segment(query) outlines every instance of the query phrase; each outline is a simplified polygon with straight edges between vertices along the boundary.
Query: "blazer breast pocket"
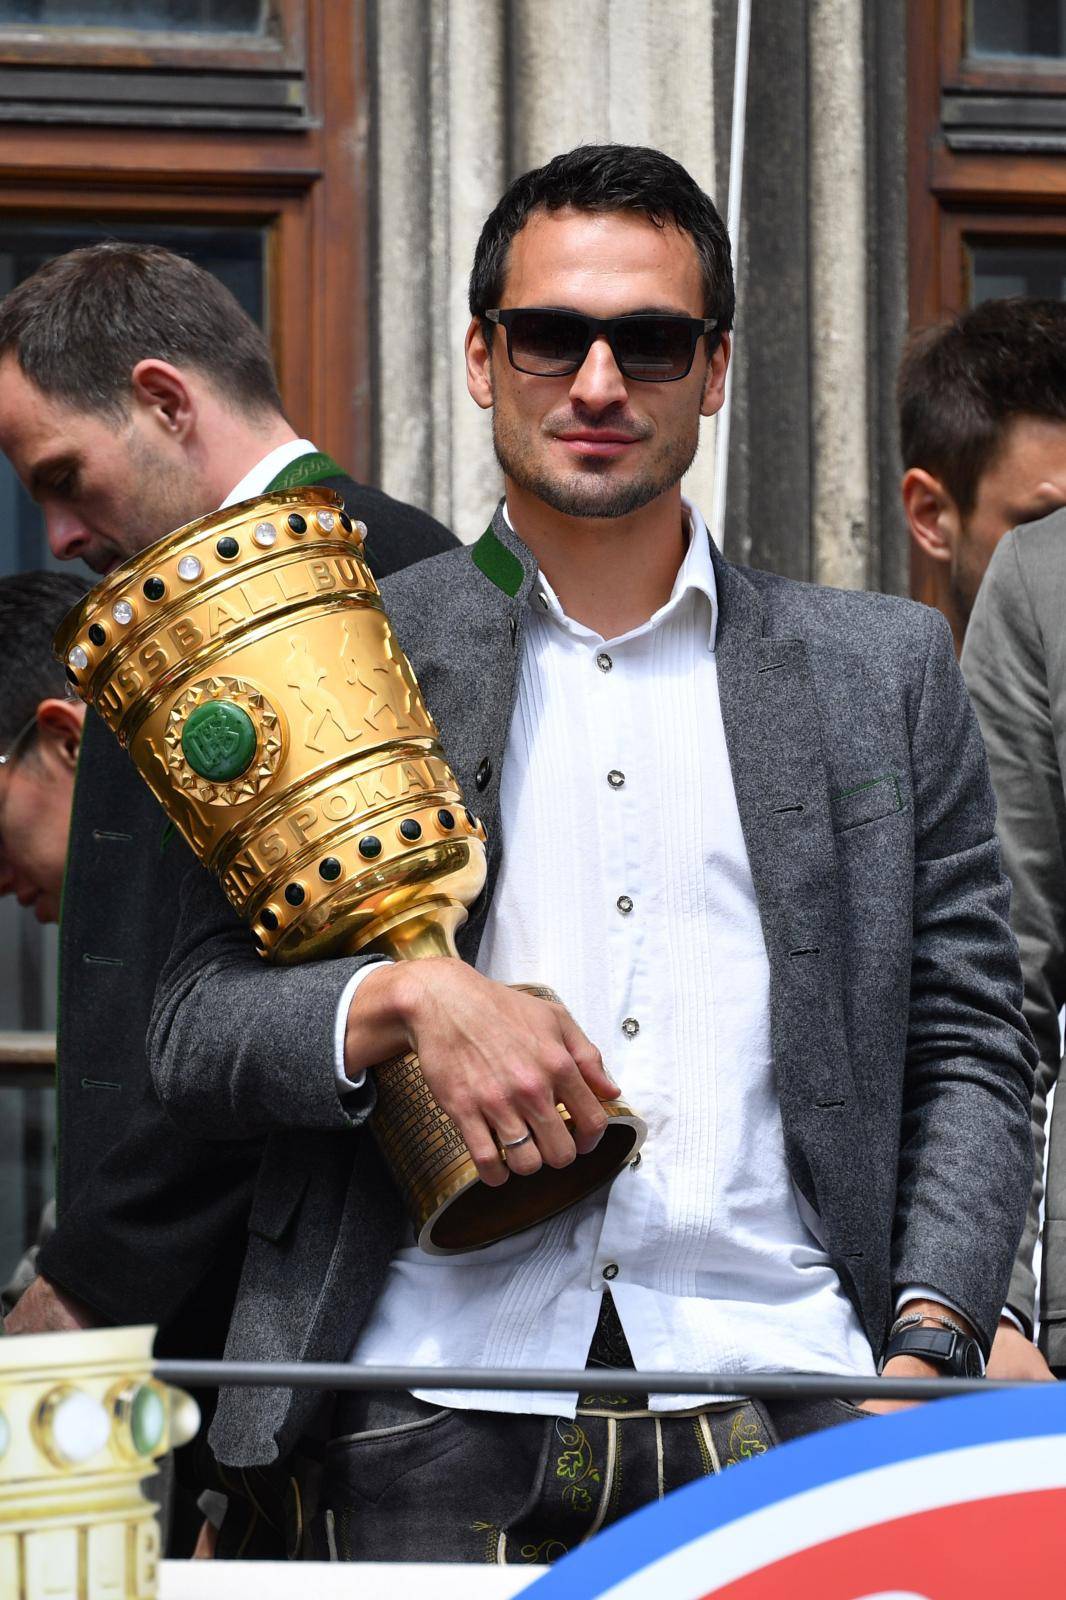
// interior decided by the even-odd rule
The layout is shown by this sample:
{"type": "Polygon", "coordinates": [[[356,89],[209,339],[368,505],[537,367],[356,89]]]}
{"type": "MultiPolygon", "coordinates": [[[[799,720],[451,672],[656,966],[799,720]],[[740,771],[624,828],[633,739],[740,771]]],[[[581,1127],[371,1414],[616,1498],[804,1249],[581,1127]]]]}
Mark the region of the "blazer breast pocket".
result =
{"type": "Polygon", "coordinates": [[[871,779],[832,796],[830,801],[833,832],[841,833],[903,811],[904,801],[898,777],[892,772],[871,779]]]}

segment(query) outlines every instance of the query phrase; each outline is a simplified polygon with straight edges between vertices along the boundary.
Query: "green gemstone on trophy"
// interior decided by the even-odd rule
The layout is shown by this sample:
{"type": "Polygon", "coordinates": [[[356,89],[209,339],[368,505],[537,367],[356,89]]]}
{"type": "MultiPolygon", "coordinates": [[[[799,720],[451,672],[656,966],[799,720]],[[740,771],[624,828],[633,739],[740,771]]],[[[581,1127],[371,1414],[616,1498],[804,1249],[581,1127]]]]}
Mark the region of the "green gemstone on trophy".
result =
{"type": "Polygon", "coordinates": [[[140,1385],[135,1393],[130,1410],[130,1433],[134,1447],[138,1454],[144,1456],[151,1455],[161,1443],[165,1429],[165,1414],[164,1401],[157,1390],[147,1385],[140,1385]]]}
{"type": "Polygon", "coordinates": [[[183,754],[190,767],[201,777],[213,782],[230,782],[245,772],[254,758],[257,746],[256,730],[251,718],[242,707],[225,700],[216,700],[197,706],[186,720],[181,740],[183,754]]]}

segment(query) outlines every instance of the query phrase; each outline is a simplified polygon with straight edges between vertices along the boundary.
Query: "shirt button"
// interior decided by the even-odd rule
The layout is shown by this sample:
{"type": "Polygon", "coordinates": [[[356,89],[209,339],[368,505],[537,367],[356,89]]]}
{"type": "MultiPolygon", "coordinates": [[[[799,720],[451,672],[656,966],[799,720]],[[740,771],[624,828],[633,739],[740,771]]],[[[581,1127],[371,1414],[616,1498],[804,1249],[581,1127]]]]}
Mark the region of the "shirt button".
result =
{"type": "Polygon", "coordinates": [[[630,914],[633,908],[633,900],[627,895],[623,894],[617,898],[616,905],[619,912],[624,916],[630,914]]]}
{"type": "Polygon", "coordinates": [[[608,784],[614,789],[619,789],[625,784],[625,775],[617,769],[613,769],[608,772],[607,777],[608,784]]]}
{"type": "Polygon", "coordinates": [[[596,657],[596,663],[600,670],[605,674],[611,672],[613,665],[613,661],[610,655],[605,652],[599,652],[596,657]]]}
{"type": "Polygon", "coordinates": [[[637,1019],[628,1016],[622,1023],[621,1027],[623,1032],[626,1037],[632,1039],[640,1032],[640,1025],[637,1019]]]}
{"type": "Polygon", "coordinates": [[[608,1263],[602,1270],[602,1277],[609,1281],[615,1279],[619,1272],[619,1268],[617,1264],[613,1263],[608,1263]]]}

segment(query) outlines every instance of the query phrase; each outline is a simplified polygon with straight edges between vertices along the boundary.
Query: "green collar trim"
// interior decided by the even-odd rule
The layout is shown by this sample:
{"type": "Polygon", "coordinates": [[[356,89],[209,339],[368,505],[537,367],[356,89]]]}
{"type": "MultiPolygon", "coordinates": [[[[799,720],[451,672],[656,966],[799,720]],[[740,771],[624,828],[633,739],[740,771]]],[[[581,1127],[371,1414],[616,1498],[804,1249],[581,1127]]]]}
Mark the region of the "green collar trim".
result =
{"type": "Polygon", "coordinates": [[[343,470],[332,457],[323,452],[312,452],[297,458],[280,471],[268,485],[266,492],[270,492],[309,486],[328,478],[344,475],[343,470]]]}
{"type": "Polygon", "coordinates": [[[517,557],[501,543],[491,524],[472,548],[472,558],[475,564],[490,581],[504,593],[513,599],[518,594],[525,577],[524,569],[517,557]]]}

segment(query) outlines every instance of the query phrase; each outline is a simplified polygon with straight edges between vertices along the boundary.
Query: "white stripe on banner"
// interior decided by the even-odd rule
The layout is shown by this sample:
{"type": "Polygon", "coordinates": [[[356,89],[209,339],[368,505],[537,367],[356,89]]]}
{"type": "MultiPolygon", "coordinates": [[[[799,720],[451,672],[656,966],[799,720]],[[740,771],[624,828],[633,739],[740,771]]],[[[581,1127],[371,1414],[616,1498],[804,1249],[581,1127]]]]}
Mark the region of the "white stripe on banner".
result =
{"type": "Polygon", "coordinates": [[[1066,1439],[1054,1435],[991,1443],[911,1459],[841,1479],[754,1512],[677,1549],[601,1593],[600,1600],[646,1600],[649,1595],[670,1596],[672,1600],[698,1600],[752,1572],[752,1551],[758,1551],[758,1569],[838,1537],[917,1513],[987,1498],[1066,1487],[1066,1439]]]}

